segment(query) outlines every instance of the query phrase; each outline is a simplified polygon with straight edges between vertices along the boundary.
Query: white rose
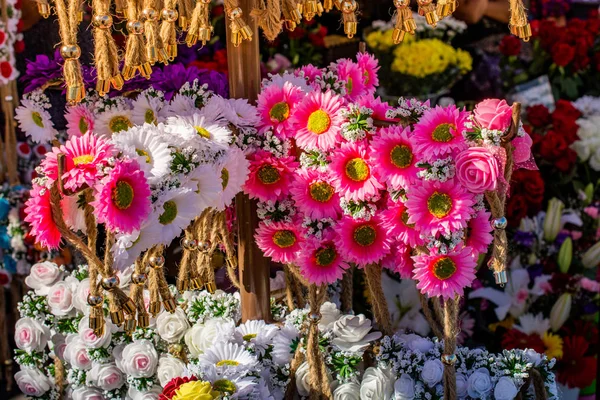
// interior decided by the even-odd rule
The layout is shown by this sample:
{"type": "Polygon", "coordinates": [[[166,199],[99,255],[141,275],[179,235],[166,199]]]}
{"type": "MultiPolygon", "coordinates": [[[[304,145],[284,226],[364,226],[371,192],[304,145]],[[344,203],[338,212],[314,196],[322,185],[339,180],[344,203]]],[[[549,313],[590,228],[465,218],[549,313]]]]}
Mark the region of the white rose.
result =
{"type": "Polygon", "coordinates": [[[74,390],[71,394],[72,400],[105,400],[100,390],[96,388],[82,386],[74,390]]]}
{"type": "Polygon", "coordinates": [[[392,382],[391,372],[388,370],[374,367],[370,367],[365,371],[360,389],[360,398],[366,400],[387,400],[391,397],[394,390],[392,382]]]}
{"type": "Polygon", "coordinates": [[[190,327],[185,312],[178,307],[174,313],[170,313],[166,311],[161,312],[156,321],[157,331],[161,338],[169,343],[178,343],[190,327]]]}
{"type": "Polygon", "coordinates": [[[124,372],[129,376],[136,378],[147,378],[152,376],[155,374],[158,362],[158,355],[154,346],[149,340],[139,340],[127,345],[123,350],[121,362],[124,372]]]}
{"type": "Polygon", "coordinates": [[[398,380],[394,384],[395,400],[410,400],[414,399],[415,395],[415,385],[413,379],[407,374],[402,374],[398,380]]]}
{"type": "Polygon", "coordinates": [[[468,383],[467,382],[467,378],[462,374],[457,374],[456,377],[456,389],[457,395],[459,398],[463,398],[467,397],[468,393],[467,392],[468,383]]]}
{"type": "Polygon", "coordinates": [[[324,302],[320,309],[321,319],[319,322],[319,329],[322,331],[331,329],[334,322],[338,319],[340,315],[340,311],[334,303],[330,302],[324,302]]]}
{"type": "Polygon", "coordinates": [[[73,291],[78,282],[75,277],[69,277],[64,281],[59,281],[49,288],[47,295],[47,303],[50,308],[52,313],[57,316],[69,316],[74,314],[73,295],[73,291]]]}
{"type": "Polygon", "coordinates": [[[369,333],[371,329],[371,321],[361,314],[357,316],[345,315],[338,319],[333,325],[333,332],[335,337],[331,342],[342,350],[356,352],[361,351],[367,348],[371,342],[381,337],[381,332],[375,332],[369,333]]]}
{"type": "Polygon", "coordinates": [[[468,379],[468,386],[467,390],[470,397],[475,398],[479,398],[483,399],[487,398],[489,394],[492,390],[492,383],[490,378],[489,371],[485,368],[478,368],[468,379]]]}
{"type": "Polygon", "coordinates": [[[115,362],[118,368],[123,371],[122,358],[122,354],[124,349],[126,345],[124,343],[114,346],[112,354],[115,360],[115,362]]]}
{"type": "Polygon", "coordinates": [[[346,383],[339,386],[334,390],[333,395],[333,400],[360,400],[360,387],[357,383],[351,382],[350,383],[346,383]]]}
{"type": "Polygon", "coordinates": [[[114,363],[102,364],[95,363],[87,375],[87,384],[95,386],[103,390],[110,391],[120,388],[125,383],[125,379],[120,369],[114,363]]]}
{"type": "Polygon", "coordinates": [[[530,362],[534,365],[532,366],[537,366],[541,363],[542,359],[542,358],[541,354],[532,349],[527,349],[523,351],[529,362],[530,362]]]}
{"type": "Polygon", "coordinates": [[[296,372],[296,384],[298,393],[302,396],[307,396],[310,394],[309,377],[309,366],[307,362],[303,362],[299,367],[296,372]]]}
{"type": "Polygon", "coordinates": [[[162,392],[162,388],[158,386],[154,386],[149,390],[145,392],[138,391],[131,385],[127,393],[128,397],[132,400],[157,400],[162,392]]]}
{"type": "Polygon", "coordinates": [[[20,318],[15,325],[15,341],[18,348],[29,353],[34,352],[39,352],[44,350],[50,337],[50,331],[46,326],[31,318],[20,318]]]}
{"type": "Polygon", "coordinates": [[[67,336],[66,345],[64,349],[63,356],[65,360],[73,367],[80,370],[89,370],[92,366],[92,361],[90,360],[87,347],[83,340],[78,336],[74,334],[67,336]]]}
{"type": "Polygon", "coordinates": [[[433,342],[428,339],[415,334],[405,334],[400,336],[405,342],[407,347],[414,352],[419,352],[425,354],[429,352],[434,346],[433,342]]]}
{"type": "Polygon", "coordinates": [[[163,387],[171,380],[176,377],[182,376],[184,372],[186,365],[179,359],[173,356],[167,355],[160,358],[158,365],[157,374],[160,385],[163,387]]]}
{"type": "Polygon", "coordinates": [[[15,374],[15,380],[21,392],[28,396],[37,397],[41,396],[49,390],[50,390],[51,384],[50,379],[40,371],[38,369],[30,368],[24,368],[15,374]]]}
{"type": "Polygon", "coordinates": [[[89,313],[89,306],[87,302],[87,298],[89,293],[90,287],[90,278],[86,278],[78,283],[74,291],[73,298],[73,303],[74,307],[86,315],[90,314],[89,313]]]}
{"type": "Polygon", "coordinates": [[[505,376],[500,378],[496,384],[494,391],[494,396],[496,400],[512,400],[518,395],[518,390],[515,384],[511,378],[505,376]]]}
{"type": "Polygon", "coordinates": [[[63,274],[56,264],[52,262],[47,261],[35,264],[31,268],[29,276],[24,279],[27,286],[35,290],[36,294],[42,296],[47,294],[50,287],[62,278],[63,274]]]}
{"type": "Polygon", "coordinates": [[[193,357],[197,357],[202,354],[215,343],[219,341],[225,341],[233,336],[235,327],[233,322],[225,319],[210,319],[204,324],[196,324],[191,329],[186,332],[184,339],[189,351],[193,357]]]}
{"type": "Polygon", "coordinates": [[[442,380],[443,375],[444,367],[442,363],[438,358],[434,360],[427,360],[424,364],[421,373],[421,378],[429,387],[433,387],[442,380]]]}
{"type": "Polygon", "coordinates": [[[60,359],[64,359],[64,352],[66,345],[66,338],[64,335],[60,334],[56,334],[52,336],[51,340],[52,346],[52,350],[56,356],[60,359]]]}
{"type": "Polygon", "coordinates": [[[105,348],[109,346],[111,342],[112,336],[111,330],[112,328],[112,323],[106,319],[105,324],[105,328],[103,333],[99,338],[89,326],[89,317],[86,316],[81,319],[78,326],[78,330],[79,336],[88,348],[97,349],[103,347],[105,348]]]}

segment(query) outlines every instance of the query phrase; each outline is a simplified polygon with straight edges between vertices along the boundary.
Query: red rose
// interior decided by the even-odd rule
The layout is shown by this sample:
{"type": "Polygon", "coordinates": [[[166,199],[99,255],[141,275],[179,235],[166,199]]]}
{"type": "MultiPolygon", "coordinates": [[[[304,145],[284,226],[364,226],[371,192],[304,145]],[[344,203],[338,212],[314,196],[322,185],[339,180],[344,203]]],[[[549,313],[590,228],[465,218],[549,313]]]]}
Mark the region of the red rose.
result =
{"type": "Polygon", "coordinates": [[[577,160],[577,153],[573,150],[569,148],[566,152],[562,154],[562,156],[557,159],[554,165],[560,171],[566,173],[570,171],[574,166],[577,160]]]}
{"type": "Polygon", "coordinates": [[[578,139],[577,134],[578,128],[576,121],[569,117],[566,117],[562,115],[556,116],[553,115],[553,130],[561,133],[569,146],[571,144],[578,139]]]}
{"type": "Polygon", "coordinates": [[[556,131],[549,131],[545,136],[540,145],[539,151],[541,156],[546,160],[555,165],[557,169],[563,172],[569,171],[575,162],[577,157],[575,152],[569,148],[569,144],[566,137],[562,132],[556,131]]]}
{"type": "Polygon", "coordinates": [[[555,109],[553,113],[553,119],[555,115],[561,114],[574,120],[578,119],[582,116],[581,112],[576,108],[573,105],[570,101],[561,99],[557,101],[555,109]]]}
{"type": "Polygon", "coordinates": [[[16,53],[22,53],[25,49],[25,44],[23,40],[18,40],[20,41],[16,41],[14,47],[16,53]]]}
{"type": "Polygon", "coordinates": [[[532,35],[535,39],[536,38],[539,36],[540,30],[540,21],[538,20],[534,20],[530,22],[530,26],[532,31],[532,35]]]}
{"type": "Polygon", "coordinates": [[[600,19],[596,18],[591,18],[587,20],[587,32],[591,32],[594,36],[597,35],[600,30],[600,19]]]}
{"type": "Polygon", "coordinates": [[[227,51],[226,49],[223,49],[215,51],[213,57],[217,64],[218,65],[217,70],[221,72],[227,72],[228,70],[227,57],[227,51]]]}
{"type": "Polygon", "coordinates": [[[530,215],[539,211],[543,200],[545,188],[545,184],[539,171],[533,170],[519,169],[514,172],[512,176],[510,189],[511,197],[516,197],[517,195],[524,196],[528,205],[528,211],[530,215]]]}
{"type": "Polygon", "coordinates": [[[588,56],[584,55],[582,56],[576,57],[573,64],[573,67],[576,72],[581,71],[588,67],[590,63],[590,59],[588,56]]]}
{"type": "Polygon", "coordinates": [[[528,210],[528,203],[526,197],[520,194],[512,196],[508,199],[506,211],[506,218],[507,216],[509,226],[514,227],[519,226],[520,222],[523,218],[527,216],[528,210]]]}
{"type": "Polygon", "coordinates": [[[224,13],[224,9],[223,5],[217,5],[212,8],[212,15],[215,16],[219,16],[223,14],[224,13]]]}
{"type": "Polygon", "coordinates": [[[190,63],[191,66],[194,66],[200,69],[217,70],[218,66],[216,62],[212,61],[204,62],[206,61],[198,61],[198,60],[190,63]]]}
{"type": "Polygon", "coordinates": [[[299,39],[305,36],[306,32],[303,28],[297,27],[293,30],[295,31],[287,31],[288,37],[291,39],[299,39]]]}
{"type": "Polygon", "coordinates": [[[316,47],[320,48],[325,46],[324,38],[317,34],[314,34],[312,33],[308,35],[308,37],[311,43],[314,47],[316,47]]]}
{"type": "Polygon", "coordinates": [[[570,63],[573,59],[575,55],[575,49],[574,47],[564,43],[556,43],[552,48],[552,57],[553,61],[556,65],[564,67],[570,63]]]}
{"type": "Polygon", "coordinates": [[[159,400],[171,400],[175,394],[175,392],[179,387],[185,383],[192,381],[196,381],[198,379],[195,377],[186,377],[180,378],[182,377],[176,377],[167,383],[159,397],[159,400]]]}
{"type": "Polygon", "coordinates": [[[12,66],[9,62],[5,61],[0,63],[0,74],[4,77],[9,79],[13,72],[13,68],[12,66]]]}
{"type": "Polygon", "coordinates": [[[502,39],[499,45],[499,50],[503,55],[508,56],[516,56],[520,53],[522,45],[520,39],[513,35],[505,35],[502,39]]]}
{"type": "Polygon", "coordinates": [[[6,33],[4,31],[0,30],[0,45],[3,45],[6,39],[6,33]]]}
{"type": "Polygon", "coordinates": [[[534,127],[538,128],[542,128],[546,126],[550,123],[550,114],[548,108],[543,105],[535,105],[527,108],[526,113],[527,117],[527,121],[534,127]]]}

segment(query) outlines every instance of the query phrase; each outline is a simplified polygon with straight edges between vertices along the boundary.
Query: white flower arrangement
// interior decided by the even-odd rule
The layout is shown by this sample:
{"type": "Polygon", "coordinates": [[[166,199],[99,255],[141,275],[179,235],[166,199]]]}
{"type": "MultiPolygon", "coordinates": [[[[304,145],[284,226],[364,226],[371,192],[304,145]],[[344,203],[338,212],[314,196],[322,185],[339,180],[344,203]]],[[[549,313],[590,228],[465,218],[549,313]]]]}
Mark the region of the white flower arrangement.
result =
{"type": "Polygon", "coordinates": [[[5,85],[11,81],[15,80],[19,76],[19,72],[16,67],[15,46],[16,42],[23,40],[23,34],[18,32],[18,24],[22,13],[20,9],[16,7],[17,0],[7,0],[5,4],[6,14],[0,21],[0,26],[1,38],[4,38],[0,42],[0,84],[5,85]]]}

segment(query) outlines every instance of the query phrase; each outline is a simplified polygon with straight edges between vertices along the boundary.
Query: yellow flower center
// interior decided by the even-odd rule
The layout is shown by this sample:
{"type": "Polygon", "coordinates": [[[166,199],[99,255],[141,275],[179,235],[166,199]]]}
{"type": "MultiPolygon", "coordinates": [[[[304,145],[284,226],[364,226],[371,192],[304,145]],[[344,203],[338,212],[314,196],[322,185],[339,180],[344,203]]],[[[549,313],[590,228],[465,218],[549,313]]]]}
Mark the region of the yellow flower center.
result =
{"type": "Polygon", "coordinates": [[[275,120],[279,122],[282,122],[288,119],[290,114],[290,108],[286,101],[276,103],[269,112],[269,116],[270,116],[272,120],[275,120]]]}
{"type": "Polygon", "coordinates": [[[353,86],[353,82],[352,78],[349,77],[347,82],[346,84],[346,88],[348,93],[352,93],[353,86]]]}
{"type": "Polygon", "coordinates": [[[148,152],[142,149],[136,149],[136,153],[140,156],[145,158],[145,162],[149,164],[151,163],[151,158],[148,152]]]}
{"type": "Polygon", "coordinates": [[[328,130],[331,124],[331,120],[328,114],[324,111],[319,109],[319,110],[312,112],[309,117],[307,125],[308,130],[315,134],[319,135],[322,134],[328,130]]]}
{"type": "Polygon", "coordinates": [[[33,120],[34,124],[41,128],[44,128],[44,125],[43,120],[40,113],[36,112],[33,112],[31,116],[32,120],[33,120]]]}
{"type": "Polygon", "coordinates": [[[438,218],[442,218],[447,216],[450,212],[453,206],[453,202],[449,195],[435,191],[429,198],[427,201],[427,206],[430,213],[434,216],[438,218]]]}
{"type": "Polygon", "coordinates": [[[247,334],[242,337],[244,341],[249,341],[257,337],[257,334],[255,333],[250,333],[252,334],[247,334]]]}
{"type": "Polygon", "coordinates": [[[211,138],[211,134],[204,128],[199,126],[195,126],[195,128],[197,132],[197,134],[204,138],[209,139],[211,138]]]}
{"type": "Polygon", "coordinates": [[[230,176],[228,170],[225,168],[223,168],[221,172],[222,187],[223,191],[228,185],[229,180],[230,176]]]}
{"type": "Polygon", "coordinates": [[[309,189],[310,197],[314,200],[323,203],[328,202],[332,197],[334,193],[334,190],[332,186],[326,182],[321,181],[310,184],[309,189]]]}
{"type": "Polygon", "coordinates": [[[118,209],[123,210],[129,208],[133,202],[134,197],[134,193],[133,188],[128,182],[124,181],[118,181],[114,188],[112,189],[111,198],[113,203],[118,209]]]}
{"type": "Polygon", "coordinates": [[[163,213],[159,217],[159,222],[163,225],[167,225],[174,221],[178,214],[178,208],[176,202],[172,200],[168,200],[163,205],[163,213]]]}
{"type": "Polygon", "coordinates": [[[415,224],[409,224],[408,221],[410,216],[406,210],[404,210],[401,216],[401,219],[404,225],[410,228],[414,228],[415,226],[415,224]]]}
{"type": "Polygon", "coordinates": [[[275,184],[281,179],[279,171],[274,167],[270,165],[265,165],[260,167],[257,173],[258,178],[263,184],[268,185],[275,184]]]}
{"type": "Polygon", "coordinates": [[[405,168],[411,165],[413,159],[413,155],[410,147],[406,145],[397,145],[392,148],[390,155],[391,163],[399,168],[405,168]]]}
{"type": "Polygon", "coordinates": [[[155,122],[156,119],[154,111],[151,109],[147,109],[145,112],[144,116],[144,120],[145,122],[150,124],[155,122]]]}
{"type": "Polygon", "coordinates": [[[369,224],[365,224],[355,228],[353,232],[353,238],[355,242],[359,245],[364,247],[372,245],[376,241],[377,233],[373,226],[369,224]]]}
{"type": "Polygon", "coordinates": [[[451,258],[446,256],[439,259],[432,264],[431,271],[435,277],[441,280],[446,280],[453,276],[457,270],[457,266],[451,258]]]}
{"type": "Polygon", "coordinates": [[[348,161],[345,166],[345,170],[346,176],[350,179],[354,181],[359,182],[365,181],[369,177],[370,173],[369,167],[365,161],[361,158],[355,158],[348,161]]]}
{"type": "Polygon", "coordinates": [[[81,117],[78,124],[78,128],[81,133],[84,134],[88,131],[89,127],[89,126],[85,118],[83,117],[81,117]]]}
{"type": "Polygon", "coordinates": [[[218,361],[216,364],[217,367],[226,366],[238,366],[241,364],[237,361],[233,360],[220,360],[222,361],[218,361]]]}
{"type": "Polygon", "coordinates": [[[77,166],[83,164],[87,164],[93,161],[94,157],[91,155],[88,154],[79,156],[73,158],[73,162],[75,166],[77,166]]]}
{"type": "Polygon", "coordinates": [[[332,264],[337,258],[337,253],[334,247],[330,245],[320,249],[315,253],[315,261],[318,266],[326,267],[332,264]]]}
{"type": "Polygon", "coordinates": [[[124,116],[115,116],[110,120],[108,125],[111,132],[114,133],[127,130],[133,126],[132,122],[126,117],[124,116]]]}
{"type": "Polygon", "coordinates": [[[225,379],[220,379],[213,382],[213,388],[215,391],[232,394],[236,392],[236,386],[232,381],[225,379]]]}
{"type": "Polygon", "coordinates": [[[370,81],[370,76],[368,71],[365,71],[363,74],[364,84],[367,85],[370,81]]]}
{"type": "Polygon", "coordinates": [[[281,230],[276,232],[273,236],[273,240],[274,244],[281,248],[287,248],[293,246],[296,242],[296,236],[293,231],[287,230],[281,230]]]}
{"type": "Polygon", "coordinates": [[[456,126],[452,124],[444,123],[437,126],[434,130],[432,134],[432,139],[437,142],[444,143],[451,141],[454,137],[450,129],[456,130],[456,126]]]}

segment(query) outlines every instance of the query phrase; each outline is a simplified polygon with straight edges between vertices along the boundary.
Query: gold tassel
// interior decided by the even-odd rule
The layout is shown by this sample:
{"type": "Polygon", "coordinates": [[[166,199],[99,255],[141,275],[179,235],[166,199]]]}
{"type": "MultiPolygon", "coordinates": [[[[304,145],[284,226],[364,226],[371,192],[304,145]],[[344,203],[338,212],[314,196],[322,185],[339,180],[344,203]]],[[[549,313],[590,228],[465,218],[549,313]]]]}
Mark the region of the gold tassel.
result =
{"type": "Polygon", "coordinates": [[[305,0],[303,6],[303,14],[306,20],[310,21],[314,18],[317,13],[317,1],[315,0],[305,0]]]}
{"type": "Polygon", "coordinates": [[[193,47],[199,39],[203,45],[210,41],[213,32],[213,28],[210,23],[209,17],[211,0],[197,0],[195,8],[192,14],[190,25],[185,39],[188,47],[193,47]]]}
{"type": "Polygon", "coordinates": [[[110,89],[111,85],[118,90],[122,89],[123,83],[123,79],[119,70],[119,61],[118,50],[111,31],[113,20],[110,14],[110,0],[93,0],[94,17],[93,15],[95,51],[95,64],[98,78],[97,80],[96,89],[100,96],[104,96],[110,89]]]}
{"type": "Polygon", "coordinates": [[[286,28],[290,31],[294,31],[296,27],[302,20],[302,15],[298,8],[295,4],[294,0],[282,0],[281,4],[281,8],[285,22],[286,28]]]}
{"type": "Polygon", "coordinates": [[[227,15],[230,20],[230,28],[232,32],[232,42],[235,47],[239,46],[243,40],[252,40],[252,30],[248,26],[243,19],[243,12],[241,8],[240,9],[237,3],[237,0],[225,0],[226,10],[227,15]]]}
{"type": "Polygon", "coordinates": [[[396,8],[396,22],[395,27],[393,33],[393,40],[396,45],[402,42],[406,33],[414,34],[416,27],[414,20],[412,17],[412,13],[409,7],[410,3],[410,0],[394,0],[394,5],[396,8]]]}
{"type": "Polygon", "coordinates": [[[79,4],[77,0],[69,0],[68,5],[62,0],[54,0],[59,22],[59,29],[62,42],[60,53],[64,60],[63,72],[65,81],[67,88],[67,102],[71,104],[79,103],[85,96],[85,89],[83,81],[79,59],[81,54],[81,50],[77,44],[77,34],[79,22],[79,4]]]}
{"type": "Polygon", "coordinates": [[[51,7],[48,2],[47,0],[40,0],[36,1],[39,14],[45,19],[46,19],[50,16],[51,12],[51,7]]]}
{"type": "Polygon", "coordinates": [[[524,6],[522,0],[510,0],[510,14],[509,26],[510,30],[513,35],[517,36],[526,42],[531,38],[532,34],[531,28],[529,23],[528,23],[526,11],[524,6]]]}
{"type": "Polygon", "coordinates": [[[144,24],[139,20],[138,5],[137,0],[128,0],[127,15],[128,19],[127,26],[128,35],[127,40],[124,66],[123,71],[123,76],[125,80],[130,80],[138,73],[149,80],[152,71],[150,64],[147,60],[146,49],[144,41],[144,24]]]}
{"type": "Polygon", "coordinates": [[[185,0],[178,0],[177,5],[179,12],[179,21],[178,19],[179,26],[183,31],[187,31],[190,23],[192,11],[191,12],[192,5],[191,1],[185,0]]]}
{"type": "Polygon", "coordinates": [[[177,55],[177,41],[175,23],[178,18],[178,13],[175,7],[176,0],[165,0],[164,7],[161,12],[162,24],[161,23],[160,35],[167,53],[169,61],[173,61],[177,55]]]}
{"type": "Polygon", "coordinates": [[[324,11],[328,12],[332,10],[333,8],[333,0],[323,0],[323,7],[324,11]]]}
{"type": "Polygon", "coordinates": [[[157,61],[163,63],[168,63],[168,56],[161,37],[159,33],[159,13],[157,10],[156,0],[144,0],[144,9],[142,10],[142,14],[144,21],[144,32],[146,40],[146,56],[151,65],[154,65],[157,61]]]}
{"type": "Polygon", "coordinates": [[[357,24],[356,11],[358,7],[356,0],[345,0],[341,2],[341,8],[344,26],[344,30],[347,37],[351,39],[356,34],[357,30],[357,24]]]}
{"type": "Polygon", "coordinates": [[[437,13],[436,8],[434,4],[432,4],[432,0],[417,0],[419,8],[419,14],[425,17],[428,24],[435,27],[439,21],[439,17],[437,13]]]}

